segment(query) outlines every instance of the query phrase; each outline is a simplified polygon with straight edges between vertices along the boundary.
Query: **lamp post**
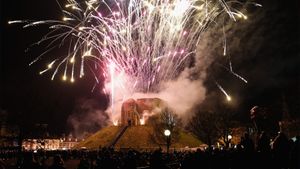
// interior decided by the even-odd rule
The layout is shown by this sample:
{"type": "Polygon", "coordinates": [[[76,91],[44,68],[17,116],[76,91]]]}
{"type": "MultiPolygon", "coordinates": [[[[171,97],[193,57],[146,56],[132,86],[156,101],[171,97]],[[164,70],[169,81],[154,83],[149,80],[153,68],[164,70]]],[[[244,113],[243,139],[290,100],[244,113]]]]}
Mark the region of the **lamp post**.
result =
{"type": "Polygon", "coordinates": [[[170,139],[171,131],[169,129],[165,129],[164,132],[165,137],[166,135],[167,141],[167,153],[169,153],[170,142],[171,140],[170,139]]]}
{"type": "Polygon", "coordinates": [[[232,135],[229,134],[228,137],[228,143],[230,149],[231,147],[231,143],[232,135]]]}

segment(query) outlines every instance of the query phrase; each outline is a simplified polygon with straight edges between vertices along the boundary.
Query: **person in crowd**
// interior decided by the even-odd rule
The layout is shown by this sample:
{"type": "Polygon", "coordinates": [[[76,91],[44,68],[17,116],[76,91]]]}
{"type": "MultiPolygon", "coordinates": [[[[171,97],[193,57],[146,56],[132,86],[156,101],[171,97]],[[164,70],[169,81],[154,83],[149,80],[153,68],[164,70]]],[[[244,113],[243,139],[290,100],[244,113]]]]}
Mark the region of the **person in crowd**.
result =
{"type": "Polygon", "coordinates": [[[150,169],[167,169],[167,168],[163,159],[162,150],[160,149],[155,151],[151,154],[150,159],[150,169]]]}
{"type": "Polygon", "coordinates": [[[26,152],[25,154],[24,152],[24,157],[22,163],[19,168],[22,169],[41,169],[41,165],[37,162],[33,155],[34,154],[30,152],[26,152]]]}
{"type": "Polygon", "coordinates": [[[291,151],[290,167],[292,169],[299,169],[300,167],[300,136],[296,136],[296,139],[294,143],[293,144],[291,151]]]}
{"type": "Polygon", "coordinates": [[[55,155],[53,159],[52,165],[48,168],[50,169],[66,169],[64,166],[64,162],[60,155],[55,155]]]}
{"type": "Polygon", "coordinates": [[[269,153],[271,150],[270,142],[270,138],[268,137],[267,133],[263,131],[260,135],[257,143],[257,150],[258,152],[269,153]]]}
{"type": "Polygon", "coordinates": [[[274,139],[273,146],[274,162],[277,164],[273,167],[280,169],[288,169],[288,166],[290,154],[290,144],[288,139],[286,135],[282,132],[278,132],[278,134],[276,138],[274,139]]]}
{"type": "Polygon", "coordinates": [[[80,160],[80,162],[77,168],[78,169],[90,169],[91,167],[90,161],[85,157],[82,157],[80,160]]]}
{"type": "Polygon", "coordinates": [[[244,139],[241,141],[241,145],[242,145],[245,152],[249,153],[254,152],[254,143],[252,139],[250,137],[249,133],[245,133],[244,135],[244,139]]]}

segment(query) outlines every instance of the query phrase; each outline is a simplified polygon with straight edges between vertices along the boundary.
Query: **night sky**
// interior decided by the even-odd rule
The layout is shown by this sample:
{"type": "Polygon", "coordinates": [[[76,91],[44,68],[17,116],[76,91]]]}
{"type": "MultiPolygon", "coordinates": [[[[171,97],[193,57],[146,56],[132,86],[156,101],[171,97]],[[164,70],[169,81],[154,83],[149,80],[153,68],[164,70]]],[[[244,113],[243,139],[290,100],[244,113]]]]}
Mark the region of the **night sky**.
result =
{"type": "MultiPolygon", "coordinates": [[[[235,48],[230,51],[235,71],[245,77],[250,83],[244,84],[226,72],[218,68],[211,68],[206,83],[208,91],[206,100],[203,104],[212,106],[222,98],[222,94],[215,85],[212,77],[219,80],[237,101],[234,110],[240,114],[242,118],[247,119],[250,108],[256,105],[268,107],[272,111],[279,113],[282,111],[282,103],[284,99],[287,104],[290,114],[299,117],[300,111],[300,22],[300,5],[298,0],[284,2],[280,0],[256,1],[262,4],[263,8],[253,10],[253,14],[249,15],[248,23],[232,32],[241,35],[237,39],[230,35],[228,40],[235,48]]],[[[88,77],[80,80],[73,84],[59,80],[51,81],[49,74],[40,76],[39,71],[45,68],[47,61],[38,62],[32,66],[27,65],[42,52],[43,47],[37,47],[27,52],[24,51],[33,43],[39,40],[47,31],[46,27],[40,26],[22,30],[22,25],[17,24],[7,25],[8,20],[31,19],[36,20],[60,19],[62,15],[55,0],[32,0],[20,1],[2,0],[1,5],[1,60],[0,64],[1,74],[0,88],[1,86],[0,108],[8,112],[11,118],[16,124],[21,122],[30,124],[39,123],[49,123],[49,130],[54,133],[62,133],[68,130],[67,120],[82,99],[88,99],[97,100],[97,108],[103,108],[107,106],[107,97],[100,94],[99,90],[91,91],[95,81],[88,77]]],[[[214,64],[225,64],[217,59],[214,64]]],[[[60,49],[53,54],[58,54],[64,49],[60,49]]]]}

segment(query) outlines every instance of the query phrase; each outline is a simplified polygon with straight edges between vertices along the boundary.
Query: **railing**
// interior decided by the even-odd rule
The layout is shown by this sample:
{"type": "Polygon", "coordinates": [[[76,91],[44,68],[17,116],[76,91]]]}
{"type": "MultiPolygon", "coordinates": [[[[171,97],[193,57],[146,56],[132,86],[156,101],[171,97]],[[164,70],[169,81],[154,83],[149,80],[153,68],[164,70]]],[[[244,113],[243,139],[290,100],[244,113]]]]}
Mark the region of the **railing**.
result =
{"type": "Polygon", "coordinates": [[[108,147],[112,147],[113,148],[118,141],[125,132],[128,127],[128,125],[122,127],[117,135],[108,146],[108,147]]]}

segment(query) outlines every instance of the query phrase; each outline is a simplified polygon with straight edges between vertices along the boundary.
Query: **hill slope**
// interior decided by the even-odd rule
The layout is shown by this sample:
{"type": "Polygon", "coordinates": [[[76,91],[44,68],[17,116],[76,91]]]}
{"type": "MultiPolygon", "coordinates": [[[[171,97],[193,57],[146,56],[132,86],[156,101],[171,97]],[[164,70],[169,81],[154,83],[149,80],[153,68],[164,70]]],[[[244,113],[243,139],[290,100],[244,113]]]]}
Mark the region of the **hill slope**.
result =
{"type": "MultiPolygon", "coordinates": [[[[156,144],[152,141],[151,136],[153,132],[153,128],[150,126],[130,126],[118,141],[114,147],[118,149],[123,148],[146,149],[154,149],[160,147],[160,146],[156,144]]],[[[102,129],[86,139],[86,140],[81,142],[73,148],[77,149],[82,147],[86,147],[88,149],[98,149],[100,145],[102,147],[109,145],[113,139],[117,136],[117,134],[121,128],[116,126],[111,126],[102,129]]],[[[176,143],[172,143],[171,148],[197,147],[203,143],[193,136],[193,135],[182,130],[179,135],[179,139],[176,143]]]]}
{"type": "Polygon", "coordinates": [[[85,147],[88,149],[98,149],[99,147],[103,147],[108,145],[116,136],[118,132],[121,128],[122,127],[116,126],[111,126],[103,128],[94,134],[78,144],[73,148],[75,149],[79,149],[83,147],[85,147]]]}

